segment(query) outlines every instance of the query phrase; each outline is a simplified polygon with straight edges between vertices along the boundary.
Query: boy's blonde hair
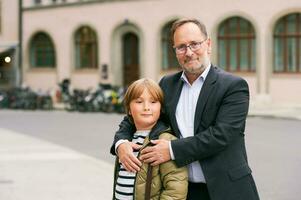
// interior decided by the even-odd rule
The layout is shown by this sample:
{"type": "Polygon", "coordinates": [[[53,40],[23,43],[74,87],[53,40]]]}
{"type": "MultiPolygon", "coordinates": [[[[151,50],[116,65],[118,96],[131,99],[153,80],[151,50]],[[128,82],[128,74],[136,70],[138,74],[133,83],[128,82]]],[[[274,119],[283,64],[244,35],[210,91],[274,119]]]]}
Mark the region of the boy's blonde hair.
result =
{"type": "Polygon", "coordinates": [[[156,82],[149,78],[142,78],[132,83],[128,88],[125,94],[124,99],[124,105],[126,113],[129,117],[130,106],[130,102],[135,99],[139,98],[145,89],[147,89],[150,94],[154,99],[154,100],[159,101],[161,105],[163,105],[164,95],[163,97],[163,92],[159,85],[156,82]]]}

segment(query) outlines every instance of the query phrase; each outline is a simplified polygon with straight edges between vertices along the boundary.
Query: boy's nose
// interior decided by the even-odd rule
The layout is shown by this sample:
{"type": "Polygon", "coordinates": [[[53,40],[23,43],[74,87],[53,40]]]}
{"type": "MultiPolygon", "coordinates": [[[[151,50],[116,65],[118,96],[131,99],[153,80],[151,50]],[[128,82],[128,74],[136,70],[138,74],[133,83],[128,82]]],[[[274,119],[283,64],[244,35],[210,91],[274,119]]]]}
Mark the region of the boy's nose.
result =
{"type": "Polygon", "coordinates": [[[146,102],[144,104],[144,111],[149,111],[150,109],[149,104],[150,103],[146,102]]]}

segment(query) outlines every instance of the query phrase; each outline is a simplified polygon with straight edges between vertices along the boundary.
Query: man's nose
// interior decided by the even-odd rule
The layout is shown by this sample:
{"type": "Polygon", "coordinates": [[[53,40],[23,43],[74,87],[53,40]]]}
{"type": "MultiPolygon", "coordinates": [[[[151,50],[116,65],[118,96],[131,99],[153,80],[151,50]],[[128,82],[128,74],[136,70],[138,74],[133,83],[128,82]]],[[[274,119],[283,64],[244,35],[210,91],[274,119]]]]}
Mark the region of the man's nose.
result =
{"type": "Polygon", "coordinates": [[[191,46],[187,46],[186,49],[185,55],[187,56],[191,56],[193,53],[193,52],[190,47],[191,46]]]}

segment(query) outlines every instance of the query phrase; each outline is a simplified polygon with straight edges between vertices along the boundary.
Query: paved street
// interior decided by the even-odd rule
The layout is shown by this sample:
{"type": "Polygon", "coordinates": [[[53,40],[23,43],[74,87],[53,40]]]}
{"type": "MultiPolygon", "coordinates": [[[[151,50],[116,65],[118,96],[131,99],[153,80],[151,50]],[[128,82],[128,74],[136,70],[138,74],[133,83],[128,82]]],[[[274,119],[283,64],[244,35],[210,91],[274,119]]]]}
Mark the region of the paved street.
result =
{"type": "MultiPolygon", "coordinates": [[[[11,200],[49,200],[53,199],[68,200],[83,200],[110,199],[111,193],[113,166],[113,157],[109,154],[109,150],[115,130],[123,116],[115,114],[89,113],[69,113],[61,111],[47,112],[36,111],[30,112],[0,110],[0,199],[11,200]]],[[[301,151],[299,146],[301,142],[301,121],[271,118],[251,117],[247,122],[246,138],[249,160],[259,191],[262,200],[299,200],[301,195],[299,180],[301,180],[301,174],[299,170],[301,166],[301,151]]]]}
{"type": "Polygon", "coordinates": [[[68,112],[60,111],[44,112],[38,111],[34,112],[14,111],[0,111],[0,127],[12,130],[32,136],[64,146],[105,161],[113,163],[114,159],[109,153],[109,149],[114,135],[114,131],[123,117],[122,115],[97,113],[88,113],[68,112]]]}

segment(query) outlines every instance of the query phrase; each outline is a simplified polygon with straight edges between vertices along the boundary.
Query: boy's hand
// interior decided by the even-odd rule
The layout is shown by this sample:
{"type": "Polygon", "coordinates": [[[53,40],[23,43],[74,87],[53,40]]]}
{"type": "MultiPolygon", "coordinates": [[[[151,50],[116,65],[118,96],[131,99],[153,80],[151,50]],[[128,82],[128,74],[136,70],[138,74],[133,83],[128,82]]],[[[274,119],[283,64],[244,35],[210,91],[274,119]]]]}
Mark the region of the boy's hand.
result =
{"type": "Polygon", "coordinates": [[[151,163],[152,166],[155,166],[168,161],[171,160],[169,149],[169,141],[162,139],[158,139],[160,140],[151,140],[152,143],[155,144],[155,145],[151,147],[147,147],[141,151],[141,155],[140,158],[143,162],[150,163],[151,163]]]}
{"type": "Polygon", "coordinates": [[[138,172],[140,169],[140,167],[142,164],[137,157],[133,154],[133,150],[139,150],[141,147],[141,145],[138,145],[132,142],[124,142],[118,146],[117,151],[119,159],[119,160],[127,171],[132,172],[138,172]]]}

